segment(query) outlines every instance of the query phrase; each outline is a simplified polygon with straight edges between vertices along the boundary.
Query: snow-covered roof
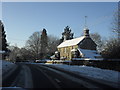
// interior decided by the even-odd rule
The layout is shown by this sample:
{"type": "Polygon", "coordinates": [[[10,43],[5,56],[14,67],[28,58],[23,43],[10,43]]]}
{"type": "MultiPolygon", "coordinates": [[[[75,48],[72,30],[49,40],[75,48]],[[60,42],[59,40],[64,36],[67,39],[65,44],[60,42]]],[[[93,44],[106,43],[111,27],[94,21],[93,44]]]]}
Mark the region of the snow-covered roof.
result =
{"type": "Polygon", "coordinates": [[[0,54],[6,53],[4,52],[6,51],[1,51],[0,49],[0,54]]]}
{"type": "Polygon", "coordinates": [[[49,58],[55,58],[55,55],[53,55],[49,58]]]}
{"type": "Polygon", "coordinates": [[[81,37],[69,40],[67,40],[61,43],[57,48],[59,48],[64,47],[77,45],[79,43],[85,38],[85,36],[81,36],[81,37]]]}
{"type": "Polygon", "coordinates": [[[73,49],[70,51],[77,51],[77,49],[73,49]]]}
{"type": "Polygon", "coordinates": [[[98,53],[97,52],[96,50],[89,50],[78,48],[79,52],[81,52],[85,58],[91,58],[100,57],[102,56],[98,53]]]}

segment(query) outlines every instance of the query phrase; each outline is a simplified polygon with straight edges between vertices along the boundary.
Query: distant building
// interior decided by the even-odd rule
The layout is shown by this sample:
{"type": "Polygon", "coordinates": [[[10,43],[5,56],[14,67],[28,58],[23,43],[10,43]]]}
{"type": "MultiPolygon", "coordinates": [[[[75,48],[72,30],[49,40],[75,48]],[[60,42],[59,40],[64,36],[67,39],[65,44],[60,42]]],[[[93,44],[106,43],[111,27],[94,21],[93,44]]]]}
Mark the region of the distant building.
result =
{"type": "Polygon", "coordinates": [[[89,34],[89,30],[90,29],[86,28],[84,30],[84,36],[82,36],[78,38],[76,38],[69,40],[64,39],[64,41],[59,45],[58,45],[57,49],[58,47],[58,51],[60,54],[60,59],[71,60],[73,58],[96,58],[101,57],[97,52],[96,47],[97,47],[96,43],[92,40],[89,34]]]}

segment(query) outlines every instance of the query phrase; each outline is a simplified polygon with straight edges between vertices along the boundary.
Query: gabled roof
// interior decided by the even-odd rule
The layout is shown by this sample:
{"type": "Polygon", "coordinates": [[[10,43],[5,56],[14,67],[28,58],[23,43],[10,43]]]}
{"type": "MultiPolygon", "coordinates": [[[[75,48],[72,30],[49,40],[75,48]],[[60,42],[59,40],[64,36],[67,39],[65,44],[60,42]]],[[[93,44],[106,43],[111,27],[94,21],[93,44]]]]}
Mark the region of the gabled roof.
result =
{"type": "Polygon", "coordinates": [[[85,37],[86,36],[81,36],[81,37],[69,40],[67,40],[61,43],[57,48],[60,48],[69,46],[73,46],[79,44],[85,37]]]}

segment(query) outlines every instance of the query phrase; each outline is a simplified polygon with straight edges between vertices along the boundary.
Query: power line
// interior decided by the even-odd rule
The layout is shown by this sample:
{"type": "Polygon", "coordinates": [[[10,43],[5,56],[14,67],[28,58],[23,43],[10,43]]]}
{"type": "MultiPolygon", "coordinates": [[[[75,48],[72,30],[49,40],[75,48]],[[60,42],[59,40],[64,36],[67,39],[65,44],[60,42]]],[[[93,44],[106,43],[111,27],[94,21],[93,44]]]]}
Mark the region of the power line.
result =
{"type": "Polygon", "coordinates": [[[10,39],[11,40],[24,42],[28,40],[17,39],[19,38],[17,38],[7,37],[8,41],[10,39]]]}

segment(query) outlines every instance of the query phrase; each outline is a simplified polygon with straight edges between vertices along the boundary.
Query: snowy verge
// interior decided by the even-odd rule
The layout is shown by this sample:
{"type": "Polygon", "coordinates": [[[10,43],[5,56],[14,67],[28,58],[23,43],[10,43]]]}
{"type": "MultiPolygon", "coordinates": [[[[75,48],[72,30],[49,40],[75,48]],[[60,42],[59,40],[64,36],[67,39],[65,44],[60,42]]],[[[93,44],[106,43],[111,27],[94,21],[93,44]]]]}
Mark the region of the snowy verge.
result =
{"type": "Polygon", "coordinates": [[[3,74],[7,72],[13,68],[15,66],[17,66],[13,63],[8,61],[2,60],[0,60],[1,64],[0,63],[0,67],[1,65],[0,70],[2,70],[2,73],[0,73],[1,74],[3,74]]]}
{"type": "Polygon", "coordinates": [[[2,84],[2,60],[0,60],[0,90],[1,90],[2,84]]]}
{"type": "Polygon", "coordinates": [[[85,66],[74,66],[59,64],[46,64],[49,65],[54,66],[65,70],[73,72],[79,75],[86,76],[92,78],[94,78],[104,80],[110,82],[116,83],[120,83],[119,79],[120,75],[119,77],[120,73],[120,72],[115,71],[111,70],[102,69],[93,67],[85,66]]]}
{"type": "Polygon", "coordinates": [[[1,79],[0,84],[1,87],[2,83],[2,79],[3,79],[2,75],[4,75],[4,74],[6,75],[4,77],[8,75],[9,74],[6,74],[4,73],[7,73],[9,71],[13,71],[13,66],[15,70],[16,65],[13,63],[8,61],[2,60],[0,60],[0,79],[1,77],[0,81],[1,79]]]}

